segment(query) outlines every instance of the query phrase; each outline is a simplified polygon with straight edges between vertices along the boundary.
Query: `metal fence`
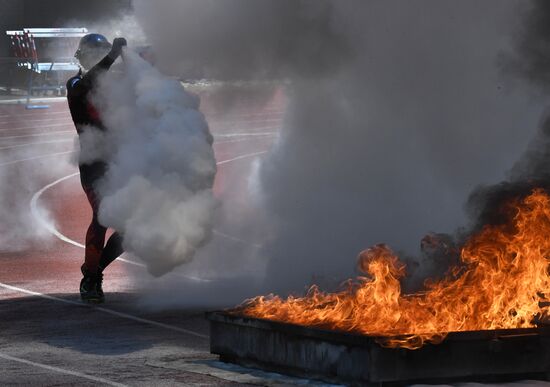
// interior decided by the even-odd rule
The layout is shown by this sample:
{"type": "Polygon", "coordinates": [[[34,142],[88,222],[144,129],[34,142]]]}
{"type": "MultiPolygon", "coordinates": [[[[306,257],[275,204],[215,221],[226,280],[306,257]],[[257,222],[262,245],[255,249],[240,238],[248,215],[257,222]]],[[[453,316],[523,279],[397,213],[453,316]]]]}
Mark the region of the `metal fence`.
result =
{"type": "Polygon", "coordinates": [[[78,63],[73,56],[81,37],[87,33],[87,28],[26,28],[21,30],[6,31],[11,43],[12,57],[8,58],[0,58],[0,88],[6,93],[20,93],[23,89],[29,98],[38,95],[53,94],[62,95],[65,91],[65,81],[70,75],[78,71],[78,63]]]}

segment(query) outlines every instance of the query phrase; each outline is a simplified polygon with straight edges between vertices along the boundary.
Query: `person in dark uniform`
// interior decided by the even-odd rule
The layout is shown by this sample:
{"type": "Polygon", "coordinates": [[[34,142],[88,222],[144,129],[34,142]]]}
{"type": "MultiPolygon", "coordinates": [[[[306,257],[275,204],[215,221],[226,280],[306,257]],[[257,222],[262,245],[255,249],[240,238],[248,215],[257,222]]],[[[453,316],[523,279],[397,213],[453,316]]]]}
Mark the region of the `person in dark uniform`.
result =
{"type": "MultiPolygon", "coordinates": [[[[122,38],[115,38],[112,46],[102,34],[89,34],[81,38],[75,57],[79,60],[81,69],[77,75],[69,79],[67,83],[67,95],[70,112],[79,136],[91,127],[104,131],[108,130],[103,124],[99,113],[92,103],[90,98],[98,79],[101,74],[107,72],[115,61],[122,53],[122,47],[126,46],[126,40],[122,38]]],[[[84,263],[81,268],[83,277],[80,284],[80,293],[83,301],[98,303],[105,301],[102,286],[104,269],[119,256],[122,254],[122,236],[115,231],[105,245],[105,241],[107,228],[99,223],[98,214],[100,199],[97,192],[97,183],[105,174],[107,167],[106,161],[94,161],[87,163],[81,162],[79,166],[81,183],[93,211],[92,220],[86,234],[84,263]]]]}

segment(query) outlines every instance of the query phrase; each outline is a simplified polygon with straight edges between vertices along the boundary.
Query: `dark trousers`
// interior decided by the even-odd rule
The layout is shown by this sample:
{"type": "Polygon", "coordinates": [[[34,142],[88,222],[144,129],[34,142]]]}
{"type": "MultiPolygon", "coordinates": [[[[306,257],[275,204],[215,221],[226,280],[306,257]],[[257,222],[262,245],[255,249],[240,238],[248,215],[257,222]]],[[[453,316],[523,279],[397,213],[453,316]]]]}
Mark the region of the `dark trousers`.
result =
{"type": "Polygon", "coordinates": [[[93,212],[92,220],[89,226],[86,234],[85,249],[85,261],[83,266],[88,272],[93,273],[102,272],[106,267],[123,253],[122,242],[122,236],[117,232],[113,233],[105,245],[105,241],[107,228],[100,224],[98,218],[98,213],[100,202],[95,186],[98,181],[104,174],[106,170],[106,165],[100,161],[94,163],[80,166],[80,177],[82,186],[90,204],[93,212]]]}

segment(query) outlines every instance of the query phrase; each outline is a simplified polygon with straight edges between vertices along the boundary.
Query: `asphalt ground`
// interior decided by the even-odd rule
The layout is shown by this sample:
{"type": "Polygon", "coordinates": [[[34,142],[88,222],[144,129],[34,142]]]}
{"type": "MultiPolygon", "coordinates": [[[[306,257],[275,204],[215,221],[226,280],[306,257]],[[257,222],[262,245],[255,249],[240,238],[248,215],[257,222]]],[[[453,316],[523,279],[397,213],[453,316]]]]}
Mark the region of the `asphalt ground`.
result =
{"type": "MultiPolygon", "coordinates": [[[[175,308],[153,311],[143,307],[131,273],[145,270],[138,263],[124,256],[109,267],[105,281],[107,302],[99,307],[81,304],[77,291],[80,278],[79,268],[83,259],[82,243],[92,213],[80,186],[76,167],[68,161],[73,154],[75,131],[64,99],[47,100],[48,109],[26,109],[23,103],[0,103],[0,182],[10,194],[1,198],[3,208],[12,207],[15,216],[28,212],[31,222],[44,236],[36,241],[29,241],[24,230],[16,231],[11,239],[0,248],[0,385],[130,385],[134,386],[195,385],[282,385],[306,382],[224,365],[209,353],[208,323],[204,318],[205,307],[175,308]],[[45,223],[41,208],[46,208],[55,224],[45,223]]],[[[285,98],[281,89],[271,87],[263,91],[244,92],[233,99],[227,90],[201,90],[202,107],[215,137],[214,147],[219,168],[214,191],[221,201],[234,204],[235,208],[245,209],[249,194],[246,183],[253,163],[270,149],[280,128],[285,108],[285,98]]],[[[242,242],[246,236],[235,234],[227,223],[214,237],[217,244],[224,246],[242,242]]]]}

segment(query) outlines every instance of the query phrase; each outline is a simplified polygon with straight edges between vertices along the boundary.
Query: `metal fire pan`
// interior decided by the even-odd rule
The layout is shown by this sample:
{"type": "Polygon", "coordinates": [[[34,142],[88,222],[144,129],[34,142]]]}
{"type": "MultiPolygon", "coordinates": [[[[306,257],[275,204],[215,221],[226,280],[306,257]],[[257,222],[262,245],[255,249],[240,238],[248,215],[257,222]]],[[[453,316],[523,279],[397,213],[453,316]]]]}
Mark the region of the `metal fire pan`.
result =
{"type": "Polygon", "coordinates": [[[383,348],[378,342],[379,338],[352,333],[308,327],[262,319],[250,318],[227,312],[214,312],[206,314],[210,324],[210,340],[211,353],[219,355],[222,361],[298,376],[333,382],[357,385],[385,384],[392,385],[403,385],[423,382],[434,383],[464,381],[495,382],[528,379],[550,380],[550,328],[540,328],[461,332],[450,333],[442,343],[437,345],[428,344],[417,350],[383,348]]]}

